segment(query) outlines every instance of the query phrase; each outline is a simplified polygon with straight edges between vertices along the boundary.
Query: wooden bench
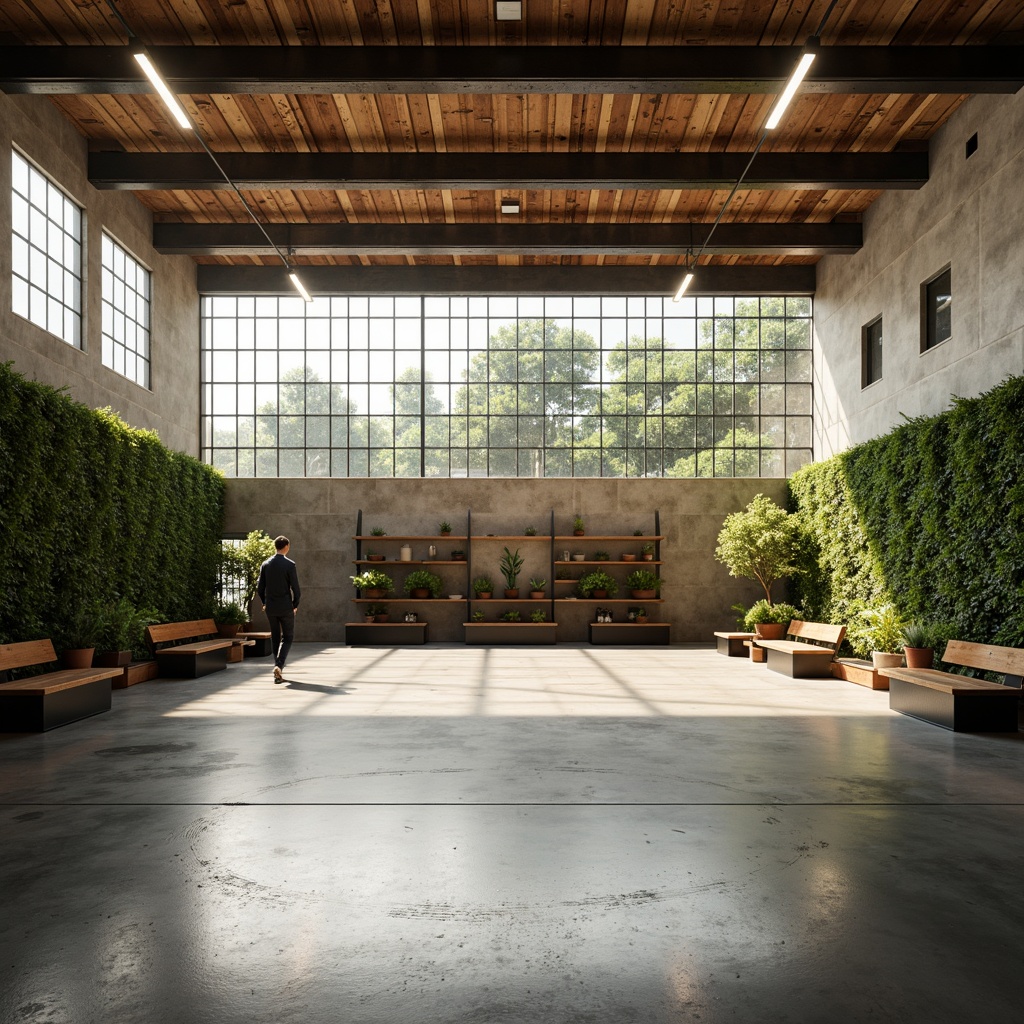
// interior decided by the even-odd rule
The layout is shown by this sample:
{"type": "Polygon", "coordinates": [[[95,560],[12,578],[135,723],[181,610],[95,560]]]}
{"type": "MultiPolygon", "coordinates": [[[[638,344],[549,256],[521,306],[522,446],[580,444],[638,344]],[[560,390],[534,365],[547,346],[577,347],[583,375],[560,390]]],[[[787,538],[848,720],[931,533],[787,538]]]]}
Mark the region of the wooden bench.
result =
{"type": "Polygon", "coordinates": [[[46,731],[109,710],[111,706],[111,680],[122,675],[123,668],[62,669],[11,681],[9,677],[11,670],[49,664],[57,660],[52,642],[48,639],[0,645],[0,732],[46,731]]]}
{"type": "Polygon", "coordinates": [[[747,632],[719,632],[715,632],[718,653],[731,657],[747,657],[747,642],[752,640],[756,634],[747,632]]]}
{"type": "Polygon", "coordinates": [[[252,644],[251,640],[217,636],[217,628],[212,619],[184,622],[155,624],[147,627],[146,632],[147,641],[155,657],[160,675],[177,678],[196,678],[226,668],[230,650],[252,644]]]}
{"type": "Polygon", "coordinates": [[[1004,683],[995,683],[935,669],[886,668],[890,680],[890,709],[954,731],[981,732],[1016,732],[1018,728],[1018,710],[1024,674],[1024,653],[1022,649],[950,640],[942,657],[943,662],[1004,675],[1004,683]]]}
{"type": "Polygon", "coordinates": [[[846,626],[792,620],[787,628],[786,640],[768,640],[757,638],[750,642],[766,651],[768,669],[796,678],[827,677],[831,675],[831,664],[846,633],[846,626]]]}
{"type": "Polygon", "coordinates": [[[263,657],[272,655],[272,634],[268,631],[249,631],[236,634],[237,638],[241,640],[252,640],[252,645],[245,648],[245,657],[263,657]]]}

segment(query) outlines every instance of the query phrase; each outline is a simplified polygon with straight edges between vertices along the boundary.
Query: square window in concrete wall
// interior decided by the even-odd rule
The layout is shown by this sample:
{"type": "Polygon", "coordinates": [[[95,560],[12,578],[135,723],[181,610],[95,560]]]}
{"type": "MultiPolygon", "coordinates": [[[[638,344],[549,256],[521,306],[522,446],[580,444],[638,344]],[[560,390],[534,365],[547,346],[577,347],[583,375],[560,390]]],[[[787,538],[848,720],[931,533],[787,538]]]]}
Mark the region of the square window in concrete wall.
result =
{"type": "Polygon", "coordinates": [[[80,207],[17,151],[12,150],[12,311],[77,348],[82,348],[82,247],[84,215],[80,207]]]}
{"type": "Polygon", "coordinates": [[[882,348],[883,322],[881,315],[862,328],[861,350],[862,358],[862,389],[881,379],[883,352],[882,348]]]}
{"type": "Polygon", "coordinates": [[[947,265],[943,270],[921,285],[921,353],[949,339],[952,335],[951,306],[952,302],[951,267],[947,265]]]}

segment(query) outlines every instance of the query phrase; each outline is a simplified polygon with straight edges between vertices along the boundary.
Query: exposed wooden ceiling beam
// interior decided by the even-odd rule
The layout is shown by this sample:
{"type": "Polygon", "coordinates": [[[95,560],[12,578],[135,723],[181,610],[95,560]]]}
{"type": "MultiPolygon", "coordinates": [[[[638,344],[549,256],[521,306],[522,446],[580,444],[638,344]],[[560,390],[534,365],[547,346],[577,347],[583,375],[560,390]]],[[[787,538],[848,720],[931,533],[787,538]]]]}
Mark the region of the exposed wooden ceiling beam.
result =
{"type": "MultiPolygon", "coordinates": [[[[250,190],[377,190],[402,189],[482,190],[697,189],[731,188],[744,170],[750,155],[741,153],[585,153],[217,153],[217,158],[238,188],[250,190]]],[[[928,180],[928,153],[760,153],[744,182],[744,188],[807,190],[854,189],[917,189],[928,180]]],[[[89,154],[88,177],[97,189],[146,190],[215,190],[229,187],[205,153],[115,153],[102,152],[89,154]]]]}
{"type": "MultiPolygon", "coordinates": [[[[178,94],[376,94],[669,93],[673,94],[776,93],[789,75],[801,51],[798,47],[754,46],[483,46],[471,47],[351,46],[154,46],[148,51],[178,94]]],[[[1013,93],[1024,85],[1024,46],[824,46],[802,88],[807,93],[901,93],[906,94],[1013,93]]],[[[75,94],[143,93],[151,91],[126,46],[0,46],[0,89],[9,93],[75,94]]]]}
{"type": "MultiPolygon", "coordinates": [[[[306,288],[315,295],[409,295],[432,294],[485,295],[506,294],[529,295],[673,295],[683,270],[678,267],[584,266],[443,266],[403,266],[345,267],[301,266],[297,269],[306,288]]],[[[815,266],[700,266],[690,293],[694,295],[812,295],[815,287],[815,266]]],[[[283,267],[201,265],[197,268],[198,290],[203,295],[294,295],[295,291],[283,267]]]]}
{"type": "MultiPolygon", "coordinates": [[[[279,249],[301,256],[398,255],[622,255],[685,254],[703,247],[710,224],[633,224],[333,224],[269,224],[266,229],[279,249]]],[[[818,223],[723,223],[716,230],[705,254],[822,256],[854,253],[862,247],[862,230],[859,223],[822,224],[818,223]]],[[[160,253],[199,256],[273,255],[275,251],[257,226],[243,223],[156,223],[153,228],[153,245],[160,253]]]]}

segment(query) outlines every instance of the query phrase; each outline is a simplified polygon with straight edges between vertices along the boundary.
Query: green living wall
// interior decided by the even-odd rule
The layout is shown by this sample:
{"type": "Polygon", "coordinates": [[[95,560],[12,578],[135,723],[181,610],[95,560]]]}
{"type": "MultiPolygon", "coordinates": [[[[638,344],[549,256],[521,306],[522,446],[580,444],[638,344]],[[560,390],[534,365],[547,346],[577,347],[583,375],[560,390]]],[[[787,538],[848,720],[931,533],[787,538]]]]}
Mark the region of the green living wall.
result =
{"type": "Polygon", "coordinates": [[[891,599],[906,617],[945,626],[948,637],[1013,646],[1024,646],[1024,379],[1017,376],[975,399],[956,399],[952,408],[943,414],[911,420],[886,435],[857,446],[829,460],[802,468],[790,481],[792,509],[798,513],[805,539],[806,571],[793,580],[792,590],[807,614],[823,621],[850,622],[860,602],[873,606],[891,599]]]}
{"type": "Polygon", "coordinates": [[[67,626],[82,606],[112,603],[123,596],[139,607],[155,608],[172,621],[196,618],[210,610],[220,548],[224,485],[221,474],[193,458],[165,448],[154,432],[132,429],[110,412],[94,411],[50,387],[25,379],[5,363],[0,368],[0,643],[51,636],[59,650],[67,626]]]}

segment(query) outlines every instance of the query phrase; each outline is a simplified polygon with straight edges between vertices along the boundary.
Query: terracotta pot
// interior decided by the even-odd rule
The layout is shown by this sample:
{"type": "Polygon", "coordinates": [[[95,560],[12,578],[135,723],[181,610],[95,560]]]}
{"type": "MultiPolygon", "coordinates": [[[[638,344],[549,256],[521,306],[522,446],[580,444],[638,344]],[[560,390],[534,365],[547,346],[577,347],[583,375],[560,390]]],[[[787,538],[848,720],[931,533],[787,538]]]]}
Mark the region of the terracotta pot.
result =
{"type": "Polygon", "coordinates": [[[95,648],[87,648],[85,649],[73,649],[65,650],[62,655],[62,662],[66,668],[72,669],[92,667],[95,648]]]}
{"type": "Polygon", "coordinates": [[[486,599],[492,599],[492,592],[484,591],[476,594],[476,598],[481,600],[486,599]]]}
{"type": "Polygon", "coordinates": [[[648,616],[644,615],[643,617],[638,615],[635,620],[638,624],[642,624],[648,622],[648,616]]]}
{"type": "Polygon", "coordinates": [[[892,653],[888,652],[872,651],[871,655],[873,668],[877,670],[887,668],[900,667],[903,661],[903,657],[901,653],[892,653]]]}
{"type": "Polygon", "coordinates": [[[530,597],[535,600],[542,600],[545,596],[545,592],[542,590],[538,591],[530,591],[530,597]]]}
{"type": "Polygon", "coordinates": [[[925,648],[905,647],[904,652],[907,668],[933,668],[934,649],[930,647],[925,648]]]}
{"type": "Polygon", "coordinates": [[[389,613],[382,613],[374,616],[374,621],[380,623],[384,623],[388,622],[390,617],[389,613]]]}
{"type": "Polygon", "coordinates": [[[364,621],[369,624],[375,622],[377,616],[373,615],[364,615],[364,621]]]}
{"type": "Polygon", "coordinates": [[[621,554],[621,561],[626,562],[632,562],[637,560],[637,556],[634,554],[621,554]]]}
{"type": "Polygon", "coordinates": [[[414,588],[411,592],[411,597],[415,599],[427,599],[431,597],[431,592],[429,588],[414,588]]]}
{"type": "Polygon", "coordinates": [[[367,556],[367,560],[371,562],[381,562],[385,560],[385,556],[382,554],[373,554],[367,556]]]}
{"type": "Polygon", "coordinates": [[[650,600],[654,599],[656,595],[656,591],[652,589],[648,590],[635,589],[631,591],[631,596],[634,598],[644,600],[650,600]]]}
{"type": "Polygon", "coordinates": [[[654,558],[653,553],[643,553],[640,558],[645,561],[653,561],[654,558]]]}
{"type": "Polygon", "coordinates": [[[241,628],[240,624],[224,623],[216,623],[217,631],[218,635],[226,637],[235,637],[241,628]]]}
{"type": "Polygon", "coordinates": [[[758,637],[765,639],[779,640],[785,638],[787,628],[789,624],[773,623],[764,623],[760,624],[755,624],[755,632],[758,637]]]}
{"type": "Polygon", "coordinates": [[[586,531],[582,530],[574,530],[574,536],[584,536],[586,531]]]}
{"type": "Polygon", "coordinates": [[[595,599],[607,599],[608,595],[607,590],[603,589],[596,589],[592,591],[591,597],[595,599]]]}
{"type": "Polygon", "coordinates": [[[514,588],[510,589],[504,589],[504,597],[507,599],[518,599],[520,593],[519,588],[514,588]]]}
{"type": "Polygon", "coordinates": [[[96,667],[123,667],[130,664],[132,656],[131,651],[99,651],[94,655],[93,664],[96,667]]]}
{"type": "Polygon", "coordinates": [[[378,588],[369,588],[364,590],[362,596],[367,599],[374,600],[382,600],[386,595],[386,591],[378,588]]]}

